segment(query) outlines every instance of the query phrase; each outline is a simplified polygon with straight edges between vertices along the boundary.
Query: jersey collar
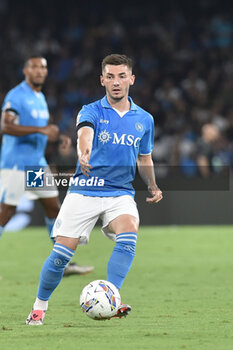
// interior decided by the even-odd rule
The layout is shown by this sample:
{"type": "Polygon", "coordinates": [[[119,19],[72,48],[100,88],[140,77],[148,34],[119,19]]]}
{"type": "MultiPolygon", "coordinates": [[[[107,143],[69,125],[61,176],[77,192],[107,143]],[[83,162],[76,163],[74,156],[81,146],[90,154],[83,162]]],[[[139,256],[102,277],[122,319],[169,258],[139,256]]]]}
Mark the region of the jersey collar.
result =
{"type": "MultiPolygon", "coordinates": [[[[106,94],[101,100],[101,104],[103,108],[112,108],[107,99],[107,98],[106,94]]],[[[128,96],[128,100],[130,101],[130,110],[135,111],[138,109],[136,104],[135,104],[130,96],[128,96]]]]}
{"type": "Polygon", "coordinates": [[[32,91],[33,91],[31,87],[30,87],[26,81],[25,79],[21,84],[25,90],[32,91]]]}
{"type": "Polygon", "coordinates": [[[24,89],[33,93],[37,96],[40,96],[41,94],[41,92],[38,92],[34,91],[26,81],[25,79],[24,81],[22,81],[21,85],[22,85],[24,89]]]}

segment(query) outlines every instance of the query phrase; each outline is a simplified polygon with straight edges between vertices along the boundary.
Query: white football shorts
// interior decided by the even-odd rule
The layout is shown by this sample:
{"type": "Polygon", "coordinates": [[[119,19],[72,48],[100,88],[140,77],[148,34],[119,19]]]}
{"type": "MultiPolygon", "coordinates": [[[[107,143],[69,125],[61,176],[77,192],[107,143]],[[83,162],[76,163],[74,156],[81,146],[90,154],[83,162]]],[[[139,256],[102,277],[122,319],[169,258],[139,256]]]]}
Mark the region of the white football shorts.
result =
{"type": "Polygon", "coordinates": [[[59,213],[54,224],[52,236],[54,237],[59,236],[63,236],[73,238],[79,238],[79,245],[84,245],[88,243],[92,229],[93,229],[98,219],[100,218],[102,222],[102,233],[115,242],[115,234],[110,231],[108,227],[109,223],[120,215],[127,214],[134,216],[139,220],[139,216],[136,203],[131,195],[126,195],[115,197],[97,197],[85,196],[78,193],[68,193],[64,200],[59,213]]]}
{"type": "MultiPolygon", "coordinates": [[[[39,188],[27,190],[25,188],[26,182],[25,180],[26,176],[26,172],[22,170],[14,169],[1,169],[1,174],[0,197],[0,201],[6,204],[14,206],[18,205],[23,195],[24,195],[30,200],[35,200],[41,198],[50,198],[58,196],[58,191],[55,185],[47,189],[37,189],[39,188]]],[[[51,172],[49,167],[44,168],[45,173],[52,177],[51,172]]]]}

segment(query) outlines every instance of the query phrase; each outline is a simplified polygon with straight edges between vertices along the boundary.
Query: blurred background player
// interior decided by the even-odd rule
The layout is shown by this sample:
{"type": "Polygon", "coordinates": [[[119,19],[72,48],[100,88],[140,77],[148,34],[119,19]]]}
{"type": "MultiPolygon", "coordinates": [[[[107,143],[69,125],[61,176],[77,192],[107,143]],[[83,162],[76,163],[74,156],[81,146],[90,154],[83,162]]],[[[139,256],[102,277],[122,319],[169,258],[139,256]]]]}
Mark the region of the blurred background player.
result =
{"type": "Polygon", "coordinates": [[[199,169],[200,173],[202,177],[207,178],[212,174],[214,173],[215,169],[215,164],[216,154],[218,150],[219,152],[219,144],[221,140],[221,134],[218,127],[216,125],[212,124],[208,123],[210,124],[204,124],[201,129],[201,137],[198,144],[198,155],[197,162],[199,169]]]}
{"type": "MultiPolygon", "coordinates": [[[[135,192],[132,185],[136,169],[136,163],[152,197],[145,200],[149,203],[158,203],[162,198],[162,193],[156,184],[153,163],[151,156],[154,142],[154,123],[152,115],[135,104],[129,96],[129,89],[134,83],[135,77],[132,73],[132,60],[124,55],[113,54],[104,58],[102,65],[101,85],[106,89],[106,96],[100,100],[83,107],[77,118],[78,139],[77,144],[78,159],[76,172],[73,178],[83,182],[72,185],[63,203],[55,223],[53,231],[53,237],[57,237],[53,250],[42,267],[37,297],[32,310],[25,323],[29,325],[42,325],[50,296],[61,281],[65,267],[72,257],[78,244],[87,244],[92,230],[99,217],[102,221],[102,232],[109,238],[116,242],[115,247],[109,260],[107,268],[107,280],[111,282],[120,290],[125,278],[130,270],[135,254],[139,217],[134,197],[135,192]],[[101,181],[89,186],[87,181],[94,178],[101,181]]],[[[126,304],[121,304],[115,317],[127,316],[132,308],[126,304]]]]}
{"type": "MultiPolygon", "coordinates": [[[[56,142],[59,138],[59,130],[57,126],[53,124],[48,125],[49,119],[49,113],[47,104],[44,95],[41,90],[48,73],[47,66],[47,62],[45,58],[36,56],[28,59],[25,63],[23,71],[25,76],[25,80],[11,90],[6,96],[3,105],[1,123],[1,131],[4,135],[2,140],[1,157],[0,220],[0,237],[5,226],[14,214],[24,192],[29,199],[39,199],[43,207],[45,214],[45,221],[50,235],[56,217],[59,211],[60,205],[58,195],[58,191],[55,187],[50,190],[31,191],[25,192],[25,166],[34,166],[49,167],[44,155],[47,141],[56,142]]],[[[71,263],[66,268],[65,275],[74,274],[84,274],[92,271],[94,267],[88,266],[81,266],[71,263]]],[[[70,139],[64,135],[60,135],[61,147],[69,147],[70,139]]]]}

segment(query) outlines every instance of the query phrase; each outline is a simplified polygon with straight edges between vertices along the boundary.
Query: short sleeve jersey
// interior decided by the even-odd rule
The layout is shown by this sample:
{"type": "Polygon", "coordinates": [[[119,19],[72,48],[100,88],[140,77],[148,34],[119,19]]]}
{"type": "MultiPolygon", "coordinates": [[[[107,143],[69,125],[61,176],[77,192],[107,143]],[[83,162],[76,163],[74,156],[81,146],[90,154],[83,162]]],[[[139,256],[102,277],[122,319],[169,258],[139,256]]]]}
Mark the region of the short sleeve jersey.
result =
{"type": "Polygon", "coordinates": [[[84,105],[77,117],[77,124],[84,123],[83,125],[89,125],[94,128],[94,134],[93,145],[90,160],[90,164],[92,167],[89,177],[84,176],[81,171],[79,160],[77,164],[76,172],[73,179],[74,183],[71,183],[70,192],[76,192],[90,196],[111,196],[130,195],[134,196],[135,192],[132,185],[135,176],[136,166],[136,162],[138,155],[149,155],[153,149],[154,137],[154,121],[152,116],[147,112],[135,104],[129,96],[131,106],[129,111],[121,117],[109,104],[106,95],[104,98],[88,105],[84,105]]]}
{"type": "MultiPolygon", "coordinates": [[[[35,133],[24,136],[14,136],[5,134],[2,139],[1,154],[1,168],[6,168],[10,169],[14,167],[20,170],[24,170],[26,166],[43,166],[47,165],[44,155],[45,149],[47,142],[47,136],[39,133],[35,133]]],[[[3,111],[8,110],[12,111],[16,116],[16,123],[23,126],[31,126],[42,127],[47,126],[49,118],[49,113],[47,104],[43,92],[36,92],[24,81],[9,91],[5,98],[2,108],[3,111]]]]}

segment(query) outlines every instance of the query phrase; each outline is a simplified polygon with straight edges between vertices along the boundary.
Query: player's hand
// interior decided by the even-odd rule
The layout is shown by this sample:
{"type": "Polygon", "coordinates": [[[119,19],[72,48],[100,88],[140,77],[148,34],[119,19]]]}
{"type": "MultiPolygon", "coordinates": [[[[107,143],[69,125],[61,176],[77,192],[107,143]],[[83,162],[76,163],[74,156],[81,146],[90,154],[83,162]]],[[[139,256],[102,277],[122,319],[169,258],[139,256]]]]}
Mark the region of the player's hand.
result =
{"type": "Polygon", "coordinates": [[[146,202],[150,204],[158,203],[163,197],[162,192],[158,187],[154,189],[150,189],[149,187],[149,192],[151,193],[152,197],[148,197],[146,198],[146,202]]]}
{"type": "Polygon", "coordinates": [[[40,133],[44,135],[48,136],[48,141],[54,142],[58,140],[59,134],[59,128],[54,124],[50,124],[44,127],[40,128],[40,133]]]}
{"type": "Polygon", "coordinates": [[[89,177],[89,173],[90,173],[92,167],[89,163],[89,161],[90,155],[88,151],[86,151],[86,153],[80,156],[82,157],[79,157],[79,161],[82,173],[86,176],[89,177]]]}
{"type": "Polygon", "coordinates": [[[71,140],[69,136],[64,135],[60,135],[59,138],[60,145],[63,150],[67,150],[71,148],[71,140]]]}

